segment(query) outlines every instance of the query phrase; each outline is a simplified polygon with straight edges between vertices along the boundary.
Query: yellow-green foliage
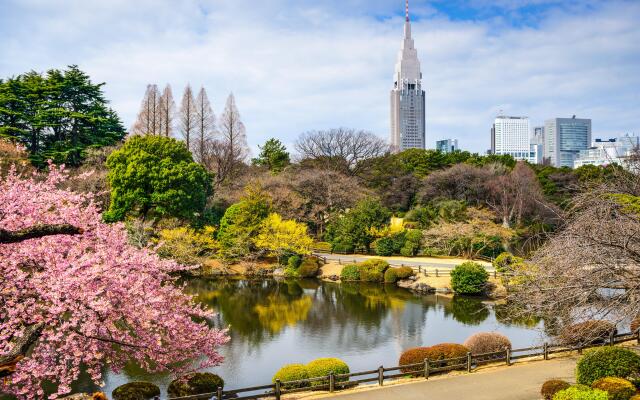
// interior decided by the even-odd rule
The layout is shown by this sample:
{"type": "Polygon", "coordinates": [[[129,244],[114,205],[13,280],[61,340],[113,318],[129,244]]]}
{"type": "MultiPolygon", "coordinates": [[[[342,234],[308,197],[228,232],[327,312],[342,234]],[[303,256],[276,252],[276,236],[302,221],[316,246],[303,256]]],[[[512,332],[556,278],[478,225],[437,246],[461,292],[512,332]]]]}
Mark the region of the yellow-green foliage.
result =
{"type": "Polygon", "coordinates": [[[597,380],[592,384],[592,388],[602,390],[608,393],[609,400],[628,400],[635,394],[636,390],[635,386],[629,381],[625,379],[616,377],[605,377],[597,380]]]}
{"type": "MultiPolygon", "coordinates": [[[[344,374],[348,374],[350,370],[347,364],[343,361],[337,358],[320,358],[309,362],[306,366],[310,378],[328,376],[332,372],[337,375],[344,374]]],[[[311,386],[316,386],[326,384],[326,381],[314,381],[311,386]]],[[[348,378],[339,378],[335,381],[344,381],[348,378]]]]}
{"type": "Polygon", "coordinates": [[[261,224],[260,231],[254,242],[258,249],[266,250],[270,255],[280,255],[286,252],[301,254],[309,254],[313,241],[311,237],[307,234],[307,227],[304,223],[299,223],[293,220],[283,220],[281,216],[275,213],[271,213],[261,224]]]}
{"type": "Polygon", "coordinates": [[[626,194],[611,194],[610,196],[615,201],[622,206],[624,211],[630,213],[637,214],[635,215],[640,216],[640,197],[626,194]]]}
{"type": "Polygon", "coordinates": [[[409,277],[414,275],[414,270],[410,267],[401,267],[397,268],[389,268],[385,271],[384,276],[384,283],[394,283],[400,279],[405,279],[409,277]]]}
{"type": "Polygon", "coordinates": [[[197,230],[186,227],[181,227],[169,229],[164,229],[159,232],[157,242],[161,244],[157,251],[160,256],[173,259],[180,263],[190,265],[199,264],[203,257],[207,257],[214,254],[217,246],[214,237],[215,227],[207,226],[201,230],[197,230]]]}
{"type": "Polygon", "coordinates": [[[278,379],[285,384],[283,385],[285,388],[289,388],[304,387],[309,385],[309,382],[301,382],[293,384],[287,384],[285,382],[304,380],[309,378],[308,370],[306,366],[302,364],[290,364],[284,366],[276,372],[271,381],[275,383],[278,379]]]}
{"type": "Polygon", "coordinates": [[[553,379],[546,381],[543,385],[541,389],[541,393],[542,397],[546,400],[552,400],[555,394],[560,391],[572,387],[569,383],[563,380],[557,379],[553,379]]]}

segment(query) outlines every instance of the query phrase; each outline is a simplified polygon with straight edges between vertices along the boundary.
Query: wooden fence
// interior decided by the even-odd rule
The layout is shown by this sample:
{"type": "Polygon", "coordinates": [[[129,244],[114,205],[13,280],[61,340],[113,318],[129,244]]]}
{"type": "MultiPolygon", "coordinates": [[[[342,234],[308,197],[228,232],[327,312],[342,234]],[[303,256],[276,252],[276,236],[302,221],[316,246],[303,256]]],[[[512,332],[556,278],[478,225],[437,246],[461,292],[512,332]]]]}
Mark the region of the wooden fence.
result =
{"type": "MultiPolygon", "coordinates": [[[[311,248],[311,252],[316,253],[324,253],[342,255],[356,255],[379,256],[374,250],[367,251],[363,249],[357,249],[350,252],[333,251],[333,250],[325,248],[311,248]]],[[[431,257],[441,259],[454,259],[461,258],[456,256],[436,255],[432,255],[419,253],[414,257],[431,257]]],[[[490,257],[482,255],[477,255],[472,258],[475,260],[480,260],[493,263],[495,257],[490,257]]],[[[400,256],[398,253],[394,256],[400,256]]]]}
{"type": "Polygon", "coordinates": [[[538,346],[474,355],[470,353],[463,357],[440,360],[430,360],[426,359],[422,362],[407,365],[390,367],[386,368],[382,366],[372,370],[342,374],[331,373],[325,376],[295,381],[282,382],[278,380],[271,384],[231,390],[225,390],[218,388],[217,392],[167,399],[174,400],[234,399],[238,400],[251,399],[273,399],[280,400],[281,396],[285,394],[314,390],[327,390],[331,392],[342,389],[354,387],[360,384],[376,382],[379,386],[383,386],[386,381],[399,378],[412,376],[427,379],[433,374],[457,370],[465,370],[469,372],[485,364],[503,362],[507,365],[511,365],[521,359],[539,356],[548,361],[550,355],[563,352],[574,351],[582,352],[585,348],[614,345],[632,340],[636,340],[640,345],[640,329],[635,332],[621,334],[611,333],[608,339],[601,340],[597,343],[566,345],[544,343],[542,346],[538,346]]]}

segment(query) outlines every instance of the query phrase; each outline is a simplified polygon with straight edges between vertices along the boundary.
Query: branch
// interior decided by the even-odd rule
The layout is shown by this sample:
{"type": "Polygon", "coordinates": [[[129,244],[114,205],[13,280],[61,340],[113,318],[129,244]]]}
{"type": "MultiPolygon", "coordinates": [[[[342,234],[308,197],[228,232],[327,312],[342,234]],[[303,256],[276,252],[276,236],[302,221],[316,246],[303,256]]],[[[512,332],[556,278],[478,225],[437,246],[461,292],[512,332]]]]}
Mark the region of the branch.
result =
{"type": "Polygon", "coordinates": [[[16,341],[13,348],[9,352],[0,355],[0,377],[7,376],[15,371],[15,367],[18,361],[25,357],[25,356],[31,347],[39,338],[45,324],[39,323],[27,327],[22,337],[17,340],[16,341]]]}
{"type": "Polygon", "coordinates": [[[60,234],[67,235],[83,234],[83,229],[67,224],[58,224],[56,225],[37,225],[17,231],[8,231],[0,228],[0,244],[15,243],[31,239],[60,234]]]}

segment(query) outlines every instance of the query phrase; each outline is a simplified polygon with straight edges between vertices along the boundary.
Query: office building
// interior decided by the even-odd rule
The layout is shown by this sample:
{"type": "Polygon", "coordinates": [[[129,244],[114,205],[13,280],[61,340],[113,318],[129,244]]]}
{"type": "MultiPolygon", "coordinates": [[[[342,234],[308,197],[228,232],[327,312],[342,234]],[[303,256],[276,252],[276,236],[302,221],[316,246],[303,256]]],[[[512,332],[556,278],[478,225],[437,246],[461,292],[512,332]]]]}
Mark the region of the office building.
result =
{"type": "Polygon", "coordinates": [[[544,157],[549,160],[551,165],[558,167],[574,167],[574,163],[581,150],[585,150],[589,149],[591,142],[591,119],[579,119],[574,116],[571,118],[556,118],[545,121],[544,134],[544,157]]]}
{"type": "Polygon", "coordinates": [[[631,155],[632,152],[640,148],[640,137],[629,134],[607,140],[597,139],[592,143],[590,148],[579,152],[574,162],[574,168],[578,168],[582,166],[589,165],[604,166],[612,164],[617,164],[625,166],[627,158],[631,155]]]}
{"type": "Polygon", "coordinates": [[[531,154],[530,125],[528,117],[514,116],[508,116],[500,115],[495,118],[491,131],[492,153],[498,155],[510,155],[517,160],[524,160],[529,161],[531,154]]]}
{"type": "Polygon", "coordinates": [[[444,153],[448,153],[453,152],[459,150],[458,145],[458,140],[456,139],[446,139],[442,140],[436,141],[436,149],[444,153]]]}

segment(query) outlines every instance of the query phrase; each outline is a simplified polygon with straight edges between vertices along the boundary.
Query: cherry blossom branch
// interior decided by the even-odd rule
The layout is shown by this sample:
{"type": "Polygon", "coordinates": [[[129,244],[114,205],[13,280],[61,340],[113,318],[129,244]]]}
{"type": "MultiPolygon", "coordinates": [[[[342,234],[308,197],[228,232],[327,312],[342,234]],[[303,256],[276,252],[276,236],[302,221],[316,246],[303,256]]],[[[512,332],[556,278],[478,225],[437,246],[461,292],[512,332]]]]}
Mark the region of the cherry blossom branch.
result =
{"type": "Polygon", "coordinates": [[[83,233],[83,229],[67,224],[58,224],[54,225],[37,225],[27,228],[15,231],[11,231],[0,229],[0,244],[16,243],[31,239],[54,235],[64,234],[65,235],[74,235],[83,233]]]}
{"type": "Polygon", "coordinates": [[[31,347],[37,341],[41,334],[44,326],[41,322],[38,324],[34,324],[26,328],[24,333],[15,343],[12,349],[6,353],[0,355],[0,377],[8,376],[10,374],[15,371],[15,365],[20,359],[24,358],[31,347]]]}

